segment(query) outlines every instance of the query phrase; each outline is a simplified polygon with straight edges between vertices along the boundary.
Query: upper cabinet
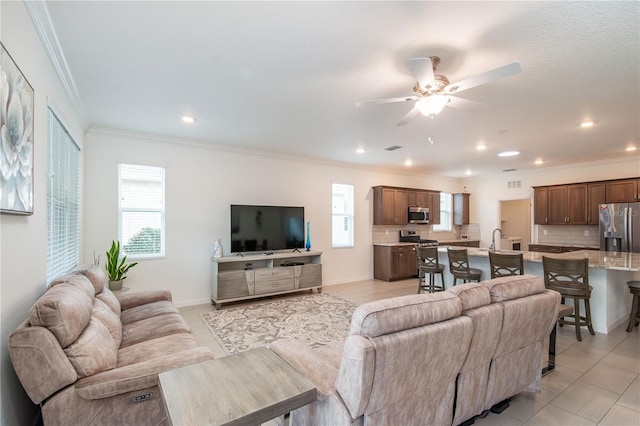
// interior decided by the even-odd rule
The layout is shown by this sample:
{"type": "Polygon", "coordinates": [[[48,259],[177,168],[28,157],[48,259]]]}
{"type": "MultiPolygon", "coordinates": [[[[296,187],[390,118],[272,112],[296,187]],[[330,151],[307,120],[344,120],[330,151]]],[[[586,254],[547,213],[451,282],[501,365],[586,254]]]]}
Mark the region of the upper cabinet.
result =
{"type": "Polygon", "coordinates": [[[453,225],[462,225],[469,224],[469,200],[470,194],[466,193],[457,193],[453,195],[453,225]]]}
{"type": "Polygon", "coordinates": [[[429,208],[430,216],[430,224],[438,224],[440,221],[440,193],[436,191],[423,190],[417,189],[378,186],[373,187],[374,193],[374,225],[404,225],[408,224],[408,206],[416,206],[429,208]]]}
{"type": "Polygon", "coordinates": [[[599,204],[614,202],[627,202],[640,201],[640,178],[621,180],[570,184],[539,187],[534,187],[534,223],[545,225],[582,225],[586,224],[597,225],[599,221],[599,204]]]}
{"type": "Polygon", "coordinates": [[[640,179],[626,179],[624,180],[619,180],[606,182],[606,203],[631,202],[635,202],[640,201],[640,179]]]}

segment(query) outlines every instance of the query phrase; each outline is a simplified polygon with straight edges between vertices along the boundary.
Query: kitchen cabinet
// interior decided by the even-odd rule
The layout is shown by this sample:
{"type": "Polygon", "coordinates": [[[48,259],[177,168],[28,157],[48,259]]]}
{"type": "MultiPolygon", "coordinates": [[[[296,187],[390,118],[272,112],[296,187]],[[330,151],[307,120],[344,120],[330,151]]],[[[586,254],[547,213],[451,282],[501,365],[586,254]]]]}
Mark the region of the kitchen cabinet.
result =
{"type": "Polygon", "coordinates": [[[546,194],[541,190],[534,189],[534,220],[536,224],[543,224],[556,225],[565,224],[580,225],[587,224],[587,184],[573,184],[571,185],[559,185],[546,187],[546,194]],[[546,197],[546,209],[543,210],[544,206],[544,197],[546,197]]]}
{"type": "Polygon", "coordinates": [[[417,275],[417,259],[414,245],[409,244],[404,245],[386,246],[378,245],[374,245],[374,278],[386,281],[391,281],[413,277],[417,275]]]}
{"type": "Polygon", "coordinates": [[[623,180],[619,180],[606,182],[606,203],[631,202],[640,201],[640,179],[625,179],[623,180]]]}
{"type": "Polygon", "coordinates": [[[374,225],[406,225],[408,216],[408,191],[405,189],[386,187],[374,187],[374,225]]]}
{"type": "Polygon", "coordinates": [[[374,193],[374,225],[404,225],[408,224],[408,206],[414,206],[425,207],[429,208],[430,220],[430,224],[440,224],[440,192],[427,190],[380,186],[373,187],[374,193]]]}
{"type": "Polygon", "coordinates": [[[587,224],[592,225],[599,225],[599,205],[605,203],[606,203],[605,193],[606,185],[602,181],[597,183],[592,183],[588,184],[587,189],[588,194],[587,217],[587,224]]]}
{"type": "Polygon", "coordinates": [[[549,187],[535,187],[534,190],[534,224],[538,224],[545,225],[549,223],[549,187]]]}
{"type": "Polygon", "coordinates": [[[555,245],[539,244],[529,244],[528,250],[532,252],[555,253],[563,253],[575,251],[588,250],[592,250],[597,251],[600,249],[592,247],[570,246],[555,245]]]}
{"type": "Polygon", "coordinates": [[[453,225],[462,225],[469,224],[469,202],[470,194],[466,193],[457,193],[453,195],[453,225]]]}

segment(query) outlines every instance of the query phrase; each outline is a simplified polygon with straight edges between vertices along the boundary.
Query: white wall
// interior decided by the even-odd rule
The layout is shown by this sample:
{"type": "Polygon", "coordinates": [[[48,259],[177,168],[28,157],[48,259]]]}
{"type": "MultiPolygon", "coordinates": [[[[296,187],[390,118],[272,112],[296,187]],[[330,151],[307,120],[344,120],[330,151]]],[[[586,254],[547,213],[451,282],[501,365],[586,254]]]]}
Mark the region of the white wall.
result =
{"type": "MultiPolygon", "coordinates": [[[[470,203],[470,221],[481,225],[481,246],[488,247],[491,242],[491,231],[500,226],[500,200],[533,199],[533,186],[538,186],[634,177],[640,176],[640,157],[636,155],[630,155],[621,159],[587,164],[578,164],[572,167],[548,168],[522,173],[512,172],[486,178],[468,179],[464,182],[472,195],[470,203]],[[507,182],[521,180],[521,187],[517,189],[507,189],[507,182]]],[[[536,242],[534,237],[531,242],[536,242]]],[[[532,224],[532,234],[534,228],[532,224]]]]}
{"type": "Polygon", "coordinates": [[[46,208],[47,108],[48,102],[53,103],[81,146],[83,133],[39,39],[23,3],[1,1],[1,40],[35,91],[34,130],[34,214],[30,216],[0,215],[0,262],[1,326],[0,352],[1,356],[1,411],[0,424],[9,425],[28,425],[33,423],[38,408],[26,396],[11,365],[7,348],[8,335],[25,319],[31,305],[43,293],[46,283],[46,208]]]}
{"type": "Polygon", "coordinates": [[[306,220],[311,221],[311,238],[312,248],[323,252],[323,283],[332,284],[372,278],[372,186],[383,184],[459,192],[461,186],[458,180],[420,177],[304,160],[252,154],[245,152],[226,150],[192,142],[95,128],[86,134],[86,165],[85,182],[86,218],[85,258],[92,258],[94,249],[104,260],[104,253],[112,239],[117,239],[117,162],[166,166],[166,259],[141,261],[130,273],[125,285],[136,290],[163,287],[171,288],[176,304],[208,303],[210,294],[210,260],[215,239],[221,238],[224,252],[230,252],[230,204],[300,205],[305,207],[306,220]],[[355,248],[331,249],[331,182],[354,184],[355,188],[355,248]]]}

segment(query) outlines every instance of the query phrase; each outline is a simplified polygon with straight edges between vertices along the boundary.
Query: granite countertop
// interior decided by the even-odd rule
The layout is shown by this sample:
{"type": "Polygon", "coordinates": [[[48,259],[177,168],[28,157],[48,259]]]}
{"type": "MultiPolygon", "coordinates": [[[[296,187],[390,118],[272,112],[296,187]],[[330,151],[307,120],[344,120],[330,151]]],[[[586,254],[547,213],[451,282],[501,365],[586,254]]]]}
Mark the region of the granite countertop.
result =
{"type": "Polygon", "coordinates": [[[532,245],[553,246],[551,247],[583,247],[595,249],[599,249],[599,245],[578,244],[573,244],[547,243],[529,243],[532,245]]]}
{"type": "Polygon", "coordinates": [[[374,246],[386,246],[390,247],[399,246],[407,246],[405,245],[415,246],[416,244],[417,243],[405,242],[381,242],[377,243],[373,243],[374,246]]]}
{"type": "MultiPolygon", "coordinates": [[[[521,251],[497,250],[497,253],[523,253],[523,257],[524,261],[542,263],[542,256],[565,259],[580,259],[587,258],[589,262],[589,267],[614,270],[633,271],[640,271],[640,253],[628,253],[586,250],[582,250],[564,253],[548,253],[521,251]]],[[[482,257],[488,257],[490,251],[486,248],[467,248],[469,256],[482,257]]],[[[446,254],[446,249],[443,248],[438,250],[446,254]]]]}

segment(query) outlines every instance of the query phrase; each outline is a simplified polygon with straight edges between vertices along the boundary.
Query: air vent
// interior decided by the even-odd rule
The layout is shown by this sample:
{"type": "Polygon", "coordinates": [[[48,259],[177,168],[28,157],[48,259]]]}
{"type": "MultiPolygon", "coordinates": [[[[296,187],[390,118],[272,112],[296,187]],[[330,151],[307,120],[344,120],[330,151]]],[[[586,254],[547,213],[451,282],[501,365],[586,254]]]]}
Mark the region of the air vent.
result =
{"type": "Polygon", "coordinates": [[[518,170],[514,168],[510,168],[512,169],[507,169],[501,170],[504,172],[510,172],[518,170]]]}
{"type": "Polygon", "coordinates": [[[507,189],[517,189],[522,187],[521,182],[521,180],[515,180],[513,181],[507,181],[507,189]]]}
{"type": "Polygon", "coordinates": [[[401,146],[393,145],[394,146],[390,146],[386,148],[385,149],[385,150],[390,151],[394,151],[402,148],[401,146]]]}

